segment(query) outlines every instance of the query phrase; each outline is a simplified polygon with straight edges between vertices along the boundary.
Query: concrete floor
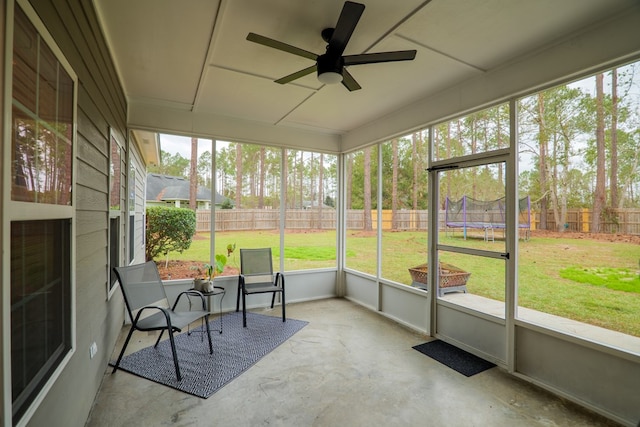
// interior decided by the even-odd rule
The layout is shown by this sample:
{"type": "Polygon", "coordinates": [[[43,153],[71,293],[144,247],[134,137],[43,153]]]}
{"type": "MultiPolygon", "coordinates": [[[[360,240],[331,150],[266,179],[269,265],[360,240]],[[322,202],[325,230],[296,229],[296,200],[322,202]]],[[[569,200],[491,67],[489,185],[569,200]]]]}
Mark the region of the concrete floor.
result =
{"type": "MultiPolygon", "coordinates": [[[[514,377],[497,367],[468,378],[411,348],[430,339],[342,298],[287,305],[287,317],[310,321],[308,325],[244,373],[206,400],[192,396],[121,371],[114,374],[108,368],[86,426],[92,426],[381,426],[612,426],[616,424],[514,377]]],[[[156,335],[136,332],[127,350],[133,351],[152,344],[156,335]]],[[[120,349],[128,328],[124,328],[111,361],[120,349]]],[[[280,307],[273,310],[255,310],[264,314],[280,315],[280,307]]]]}

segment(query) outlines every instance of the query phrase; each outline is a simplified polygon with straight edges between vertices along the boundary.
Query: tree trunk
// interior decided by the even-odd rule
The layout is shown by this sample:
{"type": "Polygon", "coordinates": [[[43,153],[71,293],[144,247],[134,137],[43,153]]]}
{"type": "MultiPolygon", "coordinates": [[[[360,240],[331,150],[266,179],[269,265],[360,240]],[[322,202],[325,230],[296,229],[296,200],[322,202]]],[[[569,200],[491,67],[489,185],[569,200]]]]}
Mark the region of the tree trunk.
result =
{"type": "MultiPolygon", "coordinates": [[[[477,123],[475,118],[472,118],[470,129],[471,133],[471,154],[477,153],[477,138],[476,133],[477,123]]],[[[477,172],[478,172],[476,167],[470,168],[471,174],[471,184],[472,188],[471,192],[472,194],[471,198],[478,199],[477,190],[477,172]]]]}
{"type": "Polygon", "coordinates": [[[612,71],[612,89],[611,132],[610,161],[610,186],[611,208],[620,208],[623,206],[619,206],[618,193],[618,160],[617,133],[618,111],[618,102],[617,83],[618,77],[617,70],[615,67],[612,71]]]}
{"type": "MultiPolygon", "coordinates": [[[[191,139],[191,150],[190,171],[190,175],[189,177],[190,181],[189,204],[189,209],[196,211],[197,207],[197,183],[198,179],[197,170],[197,161],[198,139],[193,137],[191,139]]],[[[213,200],[213,194],[212,197],[213,200]]]]}
{"type": "Polygon", "coordinates": [[[314,154],[312,151],[310,154],[308,173],[309,173],[309,202],[310,204],[309,209],[313,209],[313,205],[316,200],[317,195],[316,190],[317,188],[315,184],[315,167],[314,154]]]}
{"type": "Polygon", "coordinates": [[[264,201],[265,179],[266,175],[265,152],[265,147],[261,146],[259,154],[259,166],[260,170],[258,194],[258,208],[263,210],[264,206],[264,201]]]}
{"type": "Polygon", "coordinates": [[[352,192],[353,178],[352,176],[353,172],[354,154],[348,154],[346,161],[346,169],[345,173],[346,177],[346,192],[345,197],[346,201],[345,204],[346,204],[345,208],[348,212],[348,210],[352,209],[352,192]]]}
{"type": "Polygon", "coordinates": [[[364,173],[364,219],[364,231],[370,231],[373,229],[372,224],[372,212],[371,214],[372,206],[371,181],[371,147],[367,147],[364,151],[364,159],[363,163],[364,173]]]}
{"type": "MultiPolygon", "coordinates": [[[[496,110],[496,148],[500,149],[503,146],[502,141],[502,136],[501,113],[501,109],[498,107],[496,110]]],[[[497,165],[498,167],[498,181],[503,183],[503,171],[504,163],[502,162],[497,165]]]]}
{"type": "Polygon", "coordinates": [[[605,189],[605,143],[604,132],[603,77],[603,73],[596,75],[596,179],[591,224],[591,233],[601,233],[600,220],[604,207],[606,198],[605,189]]]}
{"type": "Polygon", "coordinates": [[[243,177],[242,150],[242,146],[240,143],[236,143],[236,187],[235,204],[235,208],[237,209],[241,208],[242,204],[242,185],[243,177]]]}
{"type": "Polygon", "coordinates": [[[559,190],[560,186],[559,184],[560,180],[559,176],[558,141],[558,135],[553,132],[551,156],[551,169],[550,173],[551,177],[549,184],[549,190],[551,205],[556,231],[564,231],[564,222],[560,219],[559,204],[559,197],[560,199],[559,190]]]}
{"type": "Polygon", "coordinates": [[[318,171],[318,208],[317,206],[318,214],[318,224],[317,228],[322,230],[322,212],[324,199],[323,190],[323,165],[324,157],[323,153],[320,153],[320,157],[318,171]]]}
{"type": "Polygon", "coordinates": [[[415,212],[418,208],[418,202],[419,174],[419,167],[421,163],[418,154],[418,144],[419,142],[418,133],[412,133],[412,148],[413,170],[412,197],[412,208],[415,212]]]}
{"type": "Polygon", "coordinates": [[[284,197],[285,205],[285,209],[290,207],[288,197],[289,192],[288,177],[288,150],[283,148],[283,159],[282,166],[283,164],[282,179],[284,184],[285,194],[281,195],[284,197]]]}
{"type": "Polygon", "coordinates": [[[538,115],[539,137],[539,162],[540,188],[542,195],[540,201],[540,229],[544,230],[548,230],[547,217],[548,208],[547,205],[548,196],[547,179],[547,150],[548,138],[545,121],[544,95],[542,92],[538,94],[538,115]]]}
{"type": "MultiPolygon", "coordinates": [[[[451,143],[452,145],[451,136],[451,122],[447,122],[446,137],[445,135],[446,141],[445,140],[446,146],[447,159],[452,158],[452,150],[451,143]]],[[[445,183],[446,189],[445,191],[446,197],[450,198],[452,197],[451,193],[452,181],[452,173],[445,173],[445,179],[446,179],[445,183]]],[[[460,127],[460,123],[458,120],[458,134],[459,136],[461,131],[460,127]]],[[[461,197],[464,194],[460,194],[461,197]]]]}
{"type": "Polygon", "coordinates": [[[304,154],[301,150],[300,154],[299,173],[299,182],[300,188],[299,187],[300,209],[304,208],[304,196],[303,192],[304,186],[304,154]]]}
{"type": "Polygon", "coordinates": [[[398,142],[397,138],[392,139],[392,157],[393,155],[392,164],[392,192],[391,196],[392,200],[391,202],[392,216],[392,229],[395,230],[399,229],[397,215],[398,205],[398,142]]]}

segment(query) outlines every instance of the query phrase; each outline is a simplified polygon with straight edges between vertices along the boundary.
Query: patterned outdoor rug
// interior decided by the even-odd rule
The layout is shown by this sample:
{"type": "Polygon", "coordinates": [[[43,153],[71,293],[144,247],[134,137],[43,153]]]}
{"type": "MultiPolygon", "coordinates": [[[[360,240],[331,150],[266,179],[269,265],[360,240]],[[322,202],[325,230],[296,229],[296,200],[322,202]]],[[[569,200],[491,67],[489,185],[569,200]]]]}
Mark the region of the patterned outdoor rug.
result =
{"type": "Polygon", "coordinates": [[[451,368],[468,377],[489,369],[496,365],[472,354],[445,342],[440,340],[436,340],[414,346],[413,348],[418,351],[451,368]]]}
{"type": "Polygon", "coordinates": [[[225,315],[223,319],[224,329],[222,334],[213,331],[220,326],[219,319],[210,320],[211,333],[214,350],[213,354],[209,354],[206,336],[201,340],[201,327],[193,329],[190,336],[185,332],[175,335],[175,340],[182,380],[177,381],[169,340],[166,333],[157,348],[148,347],[123,357],[118,368],[141,377],[205,399],[231,381],[308,324],[308,322],[289,318],[283,323],[282,318],[251,313],[247,313],[247,328],[242,328],[242,312],[233,312],[225,315]]]}

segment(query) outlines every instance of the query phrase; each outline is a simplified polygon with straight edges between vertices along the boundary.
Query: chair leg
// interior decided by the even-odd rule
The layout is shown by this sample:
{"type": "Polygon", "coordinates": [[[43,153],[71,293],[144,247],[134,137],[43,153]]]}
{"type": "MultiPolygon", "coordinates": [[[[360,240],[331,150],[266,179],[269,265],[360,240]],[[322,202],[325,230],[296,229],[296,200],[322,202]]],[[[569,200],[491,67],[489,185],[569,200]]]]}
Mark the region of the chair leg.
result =
{"type": "Polygon", "coordinates": [[[220,329],[219,333],[222,334],[223,330],[223,320],[222,305],[224,297],[226,293],[226,290],[222,295],[220,299],[219,306],[220,327],[220,329]]]}
{"type": "MultiPolygon", "coordinates": [[[[283,322],[287,321],[286,320],[285,311],[285,298],[284,291],[282,291],[282,314],[283,322]]],[[[273,309],[275,301],[276,293],[277,292],[273,292],[271,305],[271,309],[273,309]]]]}
{"type": "Polygon", "coordinates": [[[236,308],[236,312],[240,311],[239,310],[240,299],[240,295],[242,290],[241,289],[241,285],[239,280],[238,285],[237,293],[236,308]]]}
{"type": "Polygon", "coordinates": [[[177,354],[175,344],[173,333],[173,331],[169,331],[169,336],[173,357],[177,379],[179,381],[181,381],[181,375],[179,367],[178,362],[177,354]]]}
{"type": "Polygon", "coordinates": [[[132,326],[128,334],[122,349],[112,371],[112,375],[117,370],[131,337],[134,330],[134,327],[132,326]]]}
{"type": "Polygon", "coordinates": [[[154,349],[158,345],[163,335],[165,330],[163,328],[160,333],[156,342],[154,346],[154,349]]]}
{"type": "Polygon", "coordinates": [[[209,320],[209,316],[207,315],[203,318],[205,319],[206,329],[209,344],[210,354],[214,353],[213,352],[213,350],[210,332],[209,320]]]}
{"type": "Polygon", "coordinates": [[[246,314],[246,296],[244,292],[242,292],[242,300],[243,318],[243,327],[247,327],[246,314]]]}
{"type": "Polygon", "coordinates": [[[282,308],[282,314],[283,322],[286,322],[285,305],[286,307],[285,298],[285,292],[283,287],[282,294],[282,302],[281,300],[282,308]]]}

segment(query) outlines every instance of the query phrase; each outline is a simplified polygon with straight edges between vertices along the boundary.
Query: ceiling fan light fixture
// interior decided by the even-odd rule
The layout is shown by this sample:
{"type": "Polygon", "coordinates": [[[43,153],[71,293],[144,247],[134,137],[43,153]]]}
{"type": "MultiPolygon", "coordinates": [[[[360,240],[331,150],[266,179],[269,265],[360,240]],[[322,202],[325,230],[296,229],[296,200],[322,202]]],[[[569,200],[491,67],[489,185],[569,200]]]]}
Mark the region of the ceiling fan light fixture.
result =
{"type": "Polygon", "coordinates": [[[342,74],[343,64],[342,58],[329,55],[329,54],[319,55],[317,62],[317,77],[320,82],[324,84],[336,84],[342,82],[343,78],[342,74]]]}
{"type": "Polygon", "coordinates": [[[326,84],[337,84],[343,81],[343,77],[341,73],[329,71],[330,72],[325,72],[321,74],[318,74],[318,79],[321,83],[326,84]]]}

